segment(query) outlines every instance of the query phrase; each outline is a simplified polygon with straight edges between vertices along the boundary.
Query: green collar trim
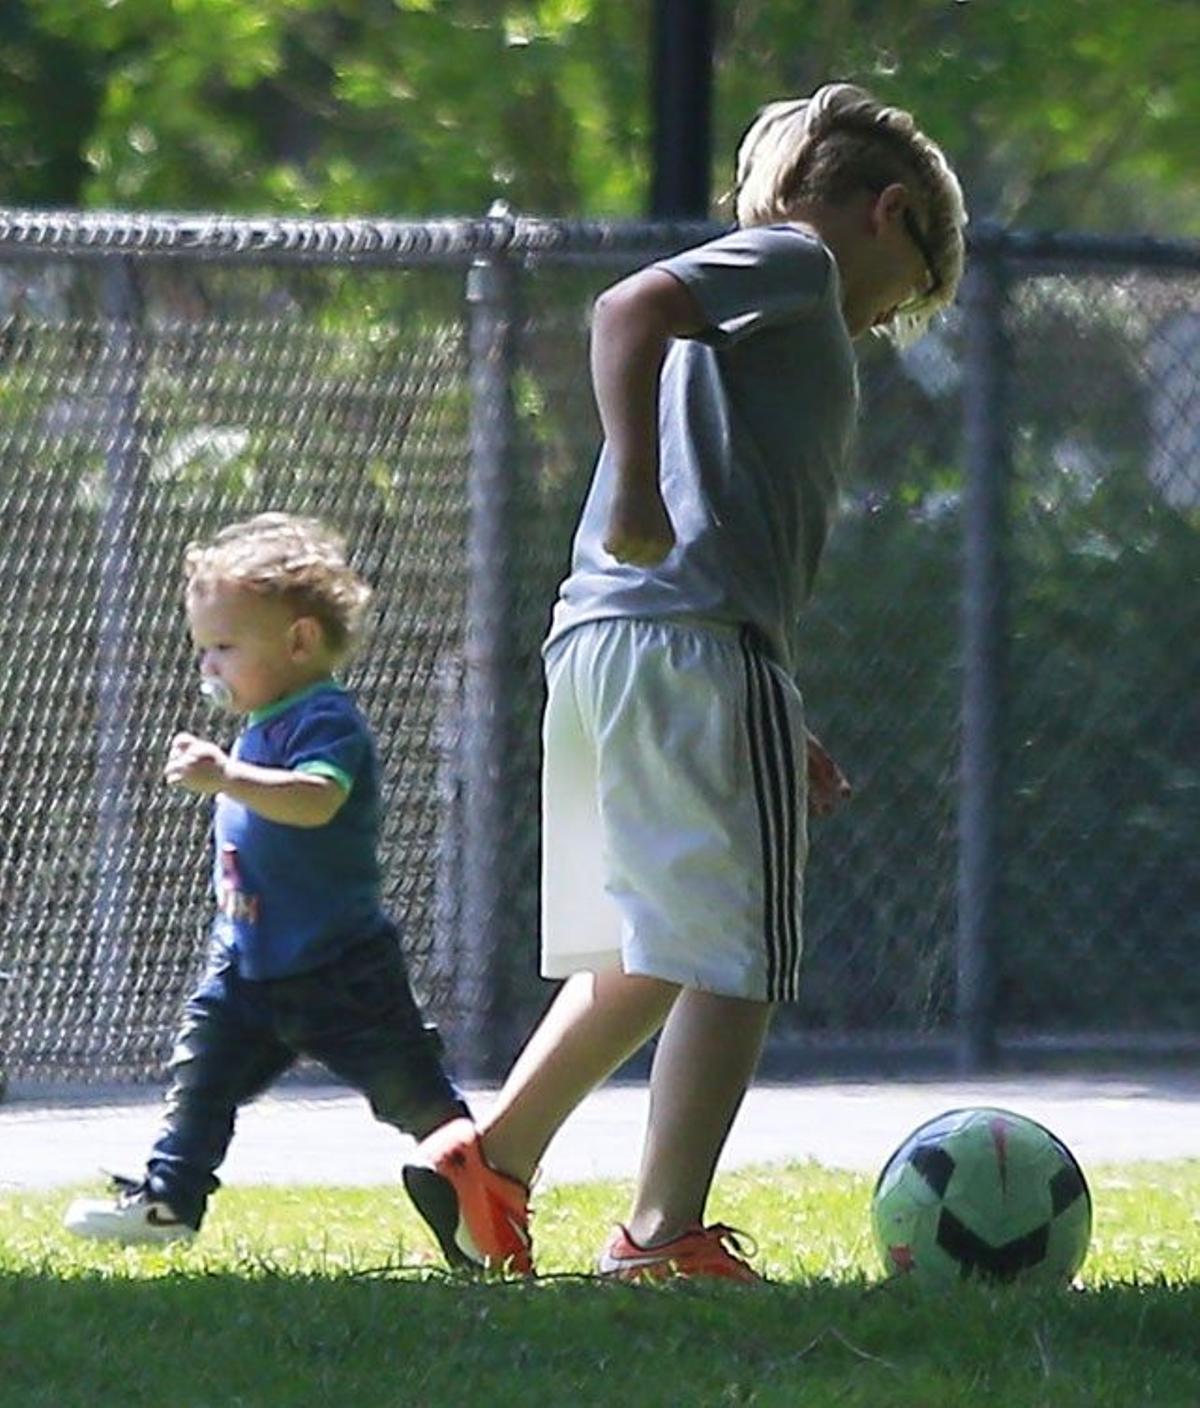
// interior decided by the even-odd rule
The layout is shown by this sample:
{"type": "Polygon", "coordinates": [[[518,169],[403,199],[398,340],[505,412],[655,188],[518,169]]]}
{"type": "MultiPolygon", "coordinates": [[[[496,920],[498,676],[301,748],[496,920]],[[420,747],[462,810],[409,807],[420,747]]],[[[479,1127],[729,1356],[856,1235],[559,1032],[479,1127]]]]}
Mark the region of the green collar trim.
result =
{"type": "Polygon", "coordinates": [[[302,689],[287,695],[259,709],[251,711],[247,716],[247,726],[255,726],[275,716],[299,702],[317,693],[332,690],[340,691],[343,687],[335,680],[328,677],[317,681],[302,689]]]}

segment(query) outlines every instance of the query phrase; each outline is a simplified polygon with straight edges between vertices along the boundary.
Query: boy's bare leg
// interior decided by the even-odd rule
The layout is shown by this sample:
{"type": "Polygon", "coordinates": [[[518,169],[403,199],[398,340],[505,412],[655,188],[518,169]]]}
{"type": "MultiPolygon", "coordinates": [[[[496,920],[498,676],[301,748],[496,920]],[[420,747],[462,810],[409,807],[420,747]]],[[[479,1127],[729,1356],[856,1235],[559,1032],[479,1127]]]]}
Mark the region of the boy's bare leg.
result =
{"type": "Polygon", "coordinates": [[[651,1074],[649,1118],[637,1189],[627,1228],[633,1239],[643,1247],[670,1241],[701,1221],[720,1152],[756,1067],[773,1009],[770,1004],[687,989],[681,992],[662,1031],[651,1074]]]}
{"type": "Polygon", "coordinates": [[[675,984],[613,970],[597,974],[579,973],[567,980],[510,1071],[495,1104],[480,1127],[485,1155],[492,1167],[527,1184],[554,1134],[582,1099],[661,1027],[680,990],[675,984]]]}

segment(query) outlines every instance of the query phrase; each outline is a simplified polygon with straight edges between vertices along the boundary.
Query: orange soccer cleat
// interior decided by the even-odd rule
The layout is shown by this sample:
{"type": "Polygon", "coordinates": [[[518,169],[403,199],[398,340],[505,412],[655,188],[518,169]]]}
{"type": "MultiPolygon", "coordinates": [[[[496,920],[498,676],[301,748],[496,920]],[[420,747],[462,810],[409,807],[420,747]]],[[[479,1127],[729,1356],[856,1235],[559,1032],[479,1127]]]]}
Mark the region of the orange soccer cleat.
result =
{"type": "Polygon", "coordinates": [[[533,1275],[531,1235],[529,1229],[528,1187],[494,1169],[487,1163],[476,1127],[468,1118],[460,1118],[445,1124],[420,1143],[413,1160],[403,1168],[403,1181],[411,1200],[436,1237],[452,1267],[506,1271],[522,1275],[533,1275]]]}
{"type": "Polygon", "coordinates": [[[617,1226],[599,1259],[598,1270],[602,1276],[625,1281],[656,1280],[671,1277],[714,1277],[761,1285],[764,1280],[739,1253],[746,1251],[753,1255],[753,1247],[743,1244],[744,1236],[722,1223],[707,1227],[697,1226],[669,1242],[649,1247],[638,1246],[623,1225],[617,1226]]]}

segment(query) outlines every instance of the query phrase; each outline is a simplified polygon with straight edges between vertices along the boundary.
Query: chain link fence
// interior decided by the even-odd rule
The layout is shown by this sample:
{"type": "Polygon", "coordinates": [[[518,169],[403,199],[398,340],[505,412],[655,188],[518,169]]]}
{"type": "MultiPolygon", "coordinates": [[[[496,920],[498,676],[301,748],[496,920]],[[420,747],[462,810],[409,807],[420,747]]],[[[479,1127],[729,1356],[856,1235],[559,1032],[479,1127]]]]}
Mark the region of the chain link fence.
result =
{"type": "MultiPolygon", "coordinates": [[[[0,799],[0,1066],[23,1084],[158,1079],[208,929],[207,806],[160,784],[167,743],[176,728],[214,729],[198,706],[179,589],[184,544],[228,521],[271,506],[322,515],[341,527],[376,594],[372,635],[348,676],[376,727],[388,783],[384,856],[390,906],[405,928],[413,976],[463,1075],[502,1071],[550,993],[537,976],[539,646],[598,442],[587,369],[587,319],[594,294],[626,270],[715,232],[707,226],[569,224],[510,218],[416,224],[0,214],[0,746],[7,785],[0,799]]],[[[792,1071],[823,1057],[957,1058],[975,1068],[1009,1051],[1075,1046],[1150,1051],[1189,1045],[1200,1014],[1200,868],[1194,843],[1200,796],[1200,593],[1200,247],[984,232],[975,237],[970,278],[955,313],[915,349],[863,348],[864,415],[858,455],[807,623],[802,680],[814,725],[857,784],[854,804],[815,830],[808,899],[804,999],[777,1022],[767,1068],[792,1071]]]]}

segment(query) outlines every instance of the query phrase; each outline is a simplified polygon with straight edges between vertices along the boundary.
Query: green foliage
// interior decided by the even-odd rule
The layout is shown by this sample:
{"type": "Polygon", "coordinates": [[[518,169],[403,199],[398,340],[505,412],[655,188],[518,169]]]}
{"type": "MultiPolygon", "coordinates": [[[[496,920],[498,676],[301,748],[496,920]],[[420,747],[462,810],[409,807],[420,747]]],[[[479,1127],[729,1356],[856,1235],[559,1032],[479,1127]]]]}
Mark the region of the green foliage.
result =
{"type": "Polygon", "coordinates": [[[848,509],[838,523],[803,627],[801,681],[814,731],[827,742],[853,782],[856,797],[839,814],[812,827],[812,852],[805,880],[806,967],[799,1008],[780,1015],[803,1027],[850,1031],[896,1026],[919,1031],[942,1025],[950,1003],[953,957],[955,745],[959,682],[957,661],[958,527],[955,514],[929,519],[899,491],[848,509]]]}
{"type": "MultiPolygon", "coordinates": [[[[27,62],[53,83],[67,36],[82,36],[75,59],[101,94],[90,121],[77,123],[73,133],[90,174],[84,182],[62,183],[58,198],[95,205],[238,210],[274,209],[332,214],[482,212],[498,194],[525,208],[552,213],[581,208],[591,199],[628,206],[634,195],[642,84],[631,54],[637,52],[638,7],[599,7],[586,0],[501,5],[420,0],[196,0],[165,6],[154,0],[117,0],[99,9],[87,0],[26,0],[16,8],[29,32],[27,62]]],[[[14,113],[28,143],[39,142],[38,117],[14,113]]]]}
{"type": "Polygon", "coordinates": [[[1200,797],[1200,749],[1194,709],[1196,670],[1193,644],[1200,632],[1200,512],[1165,505],[1149,481],[1155,446],[1154,400],[1173,393],[1139,362],[1153,348],[1163,293],[1149,280],[1120,287],[1032,285],[1017,305],[1014,454],[1010,516],[1009,688],[1005,704],[1004,902],[999,949],[1001,1010],[1007,1023],[1020,1028],[1191,1031],[1200,991],[1193,958],[1200,935],[1200,873],[1194,861],[1195,814],[1200,797]]]}
{"type": "Polygon", "coordinates": [[[964,177],[974,211],[1021,223],[1082,227],[1127,227],[1130,223],[1129,190],[1136,189],[1153,203],[1138,210],[1131,223],[1196,231],[1200,226],[1183,193],[1196,191],[1192,136],[1200,107],[1200,75],[1196,66],[1200,13],[1189,0],[1172,0],[1150,7],[1131,7],[1126,0],[1058,0],[998,5],[979,0],[836,0],[812,6],[735,5],[726,26],[741,62],[726,67],[722,77],[725,104],[748,112],[762,100],[764,86],[804,92],[832,75],[857,79],[918,114],[923,125],[945,145],[964,177]]]}
{"type": "Polygon", "coordinates": [[[1013,605],[1012,688],[1008,705],[1010,801],[1006,823],[1007,889],[1002,957],[1002,1001],[1008,1020],[1020,1026],[1193,1029],[1200,992],[1193,962],[1200,933],[1194,841],[1200,770],[1194,710],[1200,522],[1154,503],[1139,472],[1114,473],[1093,495],[1046,510],[1029,509],[1019,524],[1013,605]]]}
{"type": "MultiPolygon", "coordinates": [[[[1001,908],[995,931],[999,1022],[1005,1032],[1185,1032],[1193,1029],[1200,988],[1193,959],[1200,936],[1200,876],[1193,839],[1200,782],[1193,643],[1200,634],[1200,514],[1163,503],[1150,480],[1162,417],[1154,409],[1173,389],[1157,381],[1152,356],[1164,312],[1179,295],[1146,277],[1117,285],[1066,278],[1023,283],[1013,310],[1012,469],[1007,511],[1008,648],[1002,726],[1001,908]]],[[[814,827],[806,896],[807,956],[801,1007],[783,1021],[838,1030],[945,1028],[951,1019],[954,967],[962,523],[957,403],[927,400],[877,358],[868,364],[861,475],[833,537],[805,623],[803,681],[815,725],[855,780],[857,795],[841,815],[814,827]]]]}
{"type": "Polygon", "coordinates": [[[17,3],[0,6],[0,173],[0,198],[11,204],[48,205],[77,202],[88,172],[85,147],[103,97],[104,73],[89,47],[76,41],[69,33],[58,33],[41,25],[30,5],[17,3]],[[65,73],[73,75],[71,84],[62,82],[65,73]]]}
{"type": "MultiPolygon", "coordinates": [[[[651,0],[198,0],[9,0],[0,19],[0,196],[8,203],[401,214],[480,213],[498,196],[537,214],[641,214],[648,187],[651,0]]],[[[1125,0],[1063,0],[1001,5],[981,0],[838,0],[802,6],[737,0],[719,7],[714,157],[716,189],[727,186],[737,138],[762,102],[839,77],[856,79],[915,111],[961,167],[977,215],[1080,228],[1136,225],[1184,233],[1200,231],[1193,140],[1200,114],[1200,10],[1189,0],[1134,7],[1125,0]]]]}

